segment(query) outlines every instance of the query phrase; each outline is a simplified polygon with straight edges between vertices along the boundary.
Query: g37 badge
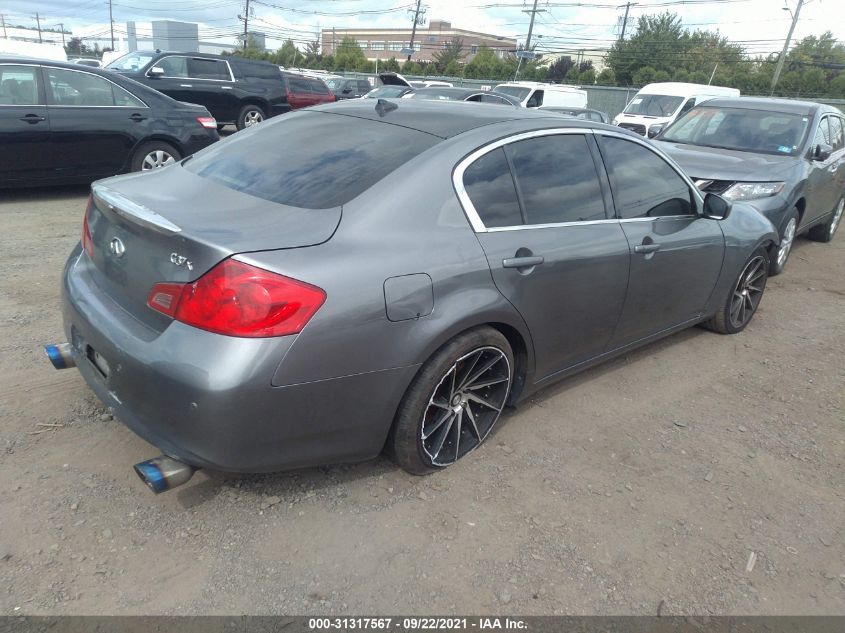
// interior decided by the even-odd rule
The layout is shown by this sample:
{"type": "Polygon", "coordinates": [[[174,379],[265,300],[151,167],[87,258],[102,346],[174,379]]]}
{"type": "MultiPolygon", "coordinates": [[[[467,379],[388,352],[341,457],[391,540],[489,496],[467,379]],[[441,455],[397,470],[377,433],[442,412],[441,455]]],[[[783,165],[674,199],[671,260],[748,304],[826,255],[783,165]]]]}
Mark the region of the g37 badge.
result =
{"type": "Polygon", "coordinates": [[[193,270],[193,265],[191,261],[175,252],[170,254],[170,262],[177,266],[186,266],[188,270],[193,270]]]}

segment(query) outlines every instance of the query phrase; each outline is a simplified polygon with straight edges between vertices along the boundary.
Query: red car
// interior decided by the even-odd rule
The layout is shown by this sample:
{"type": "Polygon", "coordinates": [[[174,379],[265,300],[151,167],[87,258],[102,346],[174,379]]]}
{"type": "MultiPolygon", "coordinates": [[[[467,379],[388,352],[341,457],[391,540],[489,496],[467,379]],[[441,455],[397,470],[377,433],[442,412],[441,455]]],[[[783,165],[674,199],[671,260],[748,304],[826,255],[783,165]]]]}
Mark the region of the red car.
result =
{"type": "Polygon", "coordinates": [[[326,84],[320,79],[288,72],[281,72],[284,80],[288,103],[292,110],[323,103],[334,102],[336,99],[326,84]]]}

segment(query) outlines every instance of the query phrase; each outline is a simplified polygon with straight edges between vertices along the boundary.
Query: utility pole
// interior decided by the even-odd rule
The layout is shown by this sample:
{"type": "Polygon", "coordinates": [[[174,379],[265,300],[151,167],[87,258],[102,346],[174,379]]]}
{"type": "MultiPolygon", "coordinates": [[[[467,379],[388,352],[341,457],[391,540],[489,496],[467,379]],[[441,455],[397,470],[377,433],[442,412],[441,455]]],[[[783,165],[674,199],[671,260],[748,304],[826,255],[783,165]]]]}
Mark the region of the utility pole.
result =
{"type": "MultiPolygon", "coordinates": [[[[535,17],[538,12],[545,12],[545,9],[537,9],[538,0],[534,0],[532,10],[524,10],[523,12],[532,14],[531,15],[525,48],[525,53],[530,53],[531,49],[530,47],[535,17]]],[[[517,66],[514,77],[515,82],[517,78],[521,67],[522,57],[519,57],[517,66]]]]}
{"type": "Polygon", "coordinates": [[[36,12],[35,17],[37,24],[39,43],[42,43],[42,35],[40,23],[40,17],[38,13],[37,14],[36,12]]]}
{"type": "Polygon", "coordinates": [[[420,11],[421,4],[421,0],[417,0],[416,8],[413,21],[412,32],[409,45],[410,52],[407,57],[407,61],[411,61],[411,59],[414,49],[414,43],[416,28],[418,23],[420,11]]]}
{"type": "Polygon", "coordinates": [[[771,84],[771,94],[773,94],[780,76],[785,60],[793,33],[798,21],[799,16],[804,0],[798,0],[798,2],[788,34],[781,53],[778,62],[771,84]]]}
{"type": "Polygon", "coordinates": [[[114,28],[113,13],[112,0],[109,0],[109,14],[110,26],[111,44],[111,48],[113,52],[115,50],[114,35],[114,28]]]}
{"type": "MultiPolygon", "coordinates": [[[[623,20],[622,25],[620,40],[624,40],[628,19],[629,11],[631,6],[635,6],[637,3],[628,2],[624,5],[625,7],[625,12],[623,20]]],[[[620,6],[616,8],[621,8],[621,4],[620,6]]]]}
{"type": "Polygon", "coordinates": [[[336,29],[333,25],[332,30],[332,55],[335,56],[336,54],[337,49],[336,42],[336,29]]]}
{"type": "Polygon", "coordinates": [[[248,42],[248,24],[250,13],[250,0],[245,0],[245,8],[243,16],[237,16],[244,22],[243,43],[243,48],[244,52],[247,48],[248,42]]]}
{"type": "Polygon", "coordinates": [[[3,33],[3,37],[6,38],[7,36],[5,21],[5,16],[2,14],[0,14],[0,22],[2,22],[3,33]]]}

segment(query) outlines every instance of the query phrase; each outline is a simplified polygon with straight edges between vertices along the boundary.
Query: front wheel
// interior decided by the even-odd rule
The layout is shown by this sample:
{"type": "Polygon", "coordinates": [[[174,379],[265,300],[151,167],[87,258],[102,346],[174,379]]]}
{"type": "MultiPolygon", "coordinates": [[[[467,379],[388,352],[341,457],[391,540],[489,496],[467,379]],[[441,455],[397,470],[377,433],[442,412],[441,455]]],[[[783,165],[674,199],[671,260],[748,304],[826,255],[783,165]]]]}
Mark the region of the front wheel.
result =
{"type": "Polygon", "coordinates": [[[712,319],[704,324],[708,328],[721,334],[732,334],[740,332],[748,325],[760,304],[767,281],[770,264],[767,252],[761,248],[754,252],[746,263],[734,284],[726,300],[712,319]]]}
{"type": "Polygon", "coordinates": [[[461,334],[439,349],[423,366],[406,393],[399,407],[386,447],[388,453],[397,464],[412,474],[423,475],[451,465],[479,446],[490,433],[507,401],[513,376],[513,354],[507,339],[498,331],[489,327],[481,327],[461,334]]]}
{"type": "Polygon", "coordinates": [[[845,210],[845,195],[839,201],[836,207],[826,222],[822,224],[815,226],[809,231],[808,236],[815,241],[827,243],[831,241],[839,225],[843,215],[843,210],[845,210]]]}
{"type": "Polygon", "coordinates": [[[783,222],[780,234],[780,243],[773,259],[771,260],[769,274],[771,276],[775,276],[782,273],[785,268],[787,261],[792,249],[797,232],[799,217],[797,209],[793,209],[785,218],[783,222]]]}
{"type": "Polygon", "coordinates": [[[265,120],[266,116],[265,111],[259,106],[251,104],[245,106],[241,109],[237,119],[236,126],[238,130],[253,126],[265,120]]]}

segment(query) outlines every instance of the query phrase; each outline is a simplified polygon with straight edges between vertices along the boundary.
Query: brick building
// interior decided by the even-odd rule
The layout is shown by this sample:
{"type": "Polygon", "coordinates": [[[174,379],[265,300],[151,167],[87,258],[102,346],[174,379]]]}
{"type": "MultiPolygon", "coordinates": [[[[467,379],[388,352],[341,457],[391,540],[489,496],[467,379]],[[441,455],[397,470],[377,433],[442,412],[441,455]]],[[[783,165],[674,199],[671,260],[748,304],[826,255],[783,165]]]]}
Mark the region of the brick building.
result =
{"type": "MultiPolygon", "coordinates": [[[[444,49],[447,43],[459,38],[463,43],[464,57],[462,61],[467,62],[471,61],[480,46],[485,45],[501,57],[516,50],[517,43],[515,39],[462,29],[453,28],[450,22],[439,20],[433,20],[426,26],[418,26],[414,39],[414,53],[412,59],[416,61],[431,61],[436,52],[444,49]]],[[[368,60],[386,60],[392,57],[399,59],[403,58],[402,49],[410,48],[411,29],[357,29],[330,28],[321,30],[322,54],[331,56],[347,36],[357,41],[368,60]]]]}

